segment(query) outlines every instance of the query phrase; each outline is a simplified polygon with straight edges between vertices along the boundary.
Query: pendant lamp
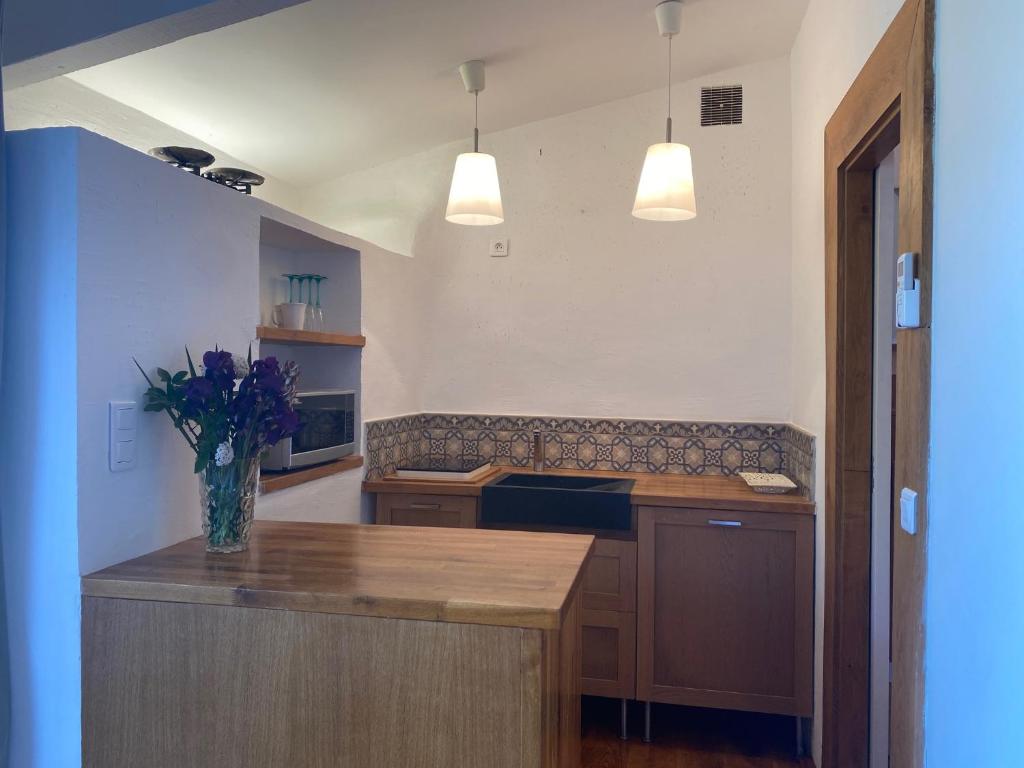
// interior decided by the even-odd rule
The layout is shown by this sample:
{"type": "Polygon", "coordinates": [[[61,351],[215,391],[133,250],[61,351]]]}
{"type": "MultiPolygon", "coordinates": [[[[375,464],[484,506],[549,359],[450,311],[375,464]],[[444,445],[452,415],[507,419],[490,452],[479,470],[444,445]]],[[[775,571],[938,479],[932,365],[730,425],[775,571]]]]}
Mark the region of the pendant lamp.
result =
{"type": "Polygon", "coordinates": [[[473,152],[459,154],[456,160],[445,217],[448,222],[466,225],[492,225],[502,223],[504,219],[495,159],[492,155],[479,152],[479,132],[477,122],[477,108],[479,92],[485,87],[484,61],[475,60],[463,63],[459,68],[466,90],[474,96],[474,145],[473,152]]]}
{"type": "Polygon", "coordinates": [[[672,73],[672,37],[680,32],[682,2],[678,0],[666,0],[655,8],[660,35],[668,38],[668,112],[665,142],[653,144],[648,148],[641,174],[632,213],[637,218],[655,221],[680,221],[696,217],[696,208],[690,147],[672,141],[671,95],[672,73]]]}

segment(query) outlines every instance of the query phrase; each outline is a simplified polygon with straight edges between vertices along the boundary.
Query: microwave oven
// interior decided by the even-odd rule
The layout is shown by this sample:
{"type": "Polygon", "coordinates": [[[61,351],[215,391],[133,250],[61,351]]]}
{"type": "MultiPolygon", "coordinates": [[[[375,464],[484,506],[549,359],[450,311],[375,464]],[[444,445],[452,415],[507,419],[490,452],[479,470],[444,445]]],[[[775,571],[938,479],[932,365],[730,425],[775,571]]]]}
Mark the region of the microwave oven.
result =
{"type": "Polygon", "coordinates": [[[299,468],[334,460],[355,453],[356,392],[349,390],[299,392],[294,407],[299,417],[300,429],[293,435],[283,439],[267,450],[261,462],[261,469],[275,471],[299,468]]]}

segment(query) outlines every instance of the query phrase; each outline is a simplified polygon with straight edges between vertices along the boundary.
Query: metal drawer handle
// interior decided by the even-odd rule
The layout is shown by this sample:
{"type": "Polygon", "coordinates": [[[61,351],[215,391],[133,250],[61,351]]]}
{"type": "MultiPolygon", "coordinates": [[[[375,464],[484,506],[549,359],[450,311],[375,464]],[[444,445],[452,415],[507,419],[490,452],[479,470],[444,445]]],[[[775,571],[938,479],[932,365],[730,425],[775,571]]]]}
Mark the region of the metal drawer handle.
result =
{"type": "Polygon", "coordinates": [[[742,521],[723,520],[709,519],[707,522],[709,525],[723,527],[742,527],[742,521]]]}
{"type": "Polygon", "coordinates": [[[411,503],[409,506],[410,509],[419,510],[440,510],[442,504],[438,503],[431,504],[423,503],[411,503]]]}

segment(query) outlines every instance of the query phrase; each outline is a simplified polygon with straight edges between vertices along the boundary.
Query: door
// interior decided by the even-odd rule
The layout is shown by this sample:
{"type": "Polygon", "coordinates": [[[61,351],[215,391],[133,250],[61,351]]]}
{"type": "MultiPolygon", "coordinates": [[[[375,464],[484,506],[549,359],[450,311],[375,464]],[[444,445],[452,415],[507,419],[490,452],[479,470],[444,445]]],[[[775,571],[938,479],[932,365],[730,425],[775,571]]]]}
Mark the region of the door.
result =
{"type": "Polygon", "coordinates": [[[638,519],[638,601],[637,698],[646,701],[804,716],[812,715],[813,569],[813,517],[806,515],[640,507],[638,519]]]}
{"type": "Polygon", "coordinates": [[[582,693],[587,695],[631,699],[635,696],[636,646],[636,613],[604,610],[584,609],[582,613],[582,693]]]}
{"type": "Polygon", "coordinates": [[[599,538],[595,542],[595,547],[583,577],[582,590],[583,607],[582,656],[583,677],[582,686],[583,694],[628,699],[635,697],[636,647],[636,612],[637,546],[635,541],[599,538]]]}
{"type": "Polygon", "coordinates": [[[893,515],[892,492],[894,417],[895,296],[896,264],[898,253],[897,227],[899,211],[898,182],[898,146],[881,163],[875,173],[875,204],[874,335],[872,414],[871,582],[869,757],[870,768],[887,768],[889,761],[889,732],[891,591],[891,548],[893,515]]]}
{"type": "Polygon", "coordinates": [[[895,146],[900,146],[898,235],[899,251],[916,253],[914,277],[920,280],[920,327],[897,331],[895,363],[895,423],[892,453],[894,492],[906,487],[918,493],[916,534],[897,528],[892,532],[890,643],[892,674],[889,699],[889,748],[892,766],[912,768],[923,765],[923,695],[925,631],[922,614],[927,518],[931,322],[932,226],[932,148],[934,120],[934,0],[906,0],[825,128],[825,238],[826,375],[824,553],[824,614],[822,732],[822,768],[867,767],[872,751],[871,732],[885,726],[871,723],[872,588],[871,553],[875,546],[872,527],[874,344],[872,331],[874,278],[874,171],[895,146]]]}

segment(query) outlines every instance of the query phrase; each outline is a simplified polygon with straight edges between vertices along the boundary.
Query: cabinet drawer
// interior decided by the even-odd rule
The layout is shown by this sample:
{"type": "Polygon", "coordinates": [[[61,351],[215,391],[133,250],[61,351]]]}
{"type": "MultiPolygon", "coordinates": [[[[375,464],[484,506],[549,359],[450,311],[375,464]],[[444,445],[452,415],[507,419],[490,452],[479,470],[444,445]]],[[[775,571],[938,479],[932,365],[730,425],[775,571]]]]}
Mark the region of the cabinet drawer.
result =
{"type": "Polygon", "coordinates": [[[376,524],[436,527],[465,528],[476,528],[477,514],[477,497],[415,494],[382,494],[377,495],[376,524]]]}
{"type": "Polygon", "coordinates": [[[583,604],[585,609],[634,612],[636,608],[637,542],[606,539],[596,539],[595,547],[583,578],[583,604]]]}
{"type": "Polygon", "coordinates": [[[582,694],[618,698],[635,698],[636,647],[636,614],[628,612],[584,610],[582,620],[582,694]]]}

